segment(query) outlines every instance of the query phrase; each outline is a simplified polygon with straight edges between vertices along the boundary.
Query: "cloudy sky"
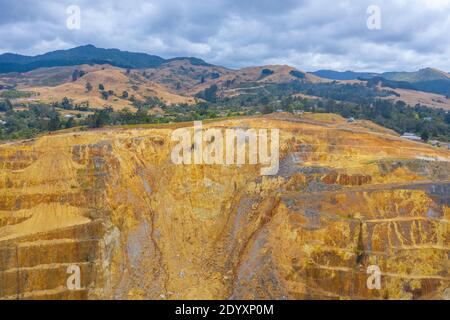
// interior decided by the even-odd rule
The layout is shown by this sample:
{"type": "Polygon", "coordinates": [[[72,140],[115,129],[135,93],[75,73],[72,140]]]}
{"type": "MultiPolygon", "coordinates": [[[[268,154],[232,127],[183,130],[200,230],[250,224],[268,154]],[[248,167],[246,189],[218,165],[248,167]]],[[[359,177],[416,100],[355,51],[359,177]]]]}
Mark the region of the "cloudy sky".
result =
{"type": "Polygon", "coordinates": [[[49,0],[0,0],[0,53],[12,52],[30,55],[87,44],[102,47],[144,52],[159,55],[166,58],[177,56],[196,56],[209,62],[233,68],[251,65],[276,64],[288,64],[307,71],[326,68],[341,70],[374,71],[411,70],[429,66],[450,71],[450,0],[249,0],[98,0],[94,1],[84,0],[55,1],[49,0]],[[80,29],[67,28],[67,19],[71,17],[66,10],[71,4],[80,7],[80,29]],[[380,10],[380,29],[368,29],[367,21],[374,23],[376,16],[366,11],[370,5],[376,5],[380,10]]]}

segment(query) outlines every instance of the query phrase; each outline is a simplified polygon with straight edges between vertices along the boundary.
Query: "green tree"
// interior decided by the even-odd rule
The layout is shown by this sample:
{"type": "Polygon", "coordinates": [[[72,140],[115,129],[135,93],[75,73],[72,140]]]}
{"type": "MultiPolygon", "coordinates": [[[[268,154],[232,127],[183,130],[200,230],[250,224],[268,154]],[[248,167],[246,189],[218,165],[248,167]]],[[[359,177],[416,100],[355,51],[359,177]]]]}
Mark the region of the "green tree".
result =
{"type": "Polygon", "coordinates": [[[263,114],[268,114],[273,113],[274,109],[272,106],[267,104],[268,105],[264,105],[262,111],[263,114]]]}
{"type": "Polygon", "coordinates": [[[208,105],[207,103],[203,102],[201,103],[200,103],[195,107],[197,107],[196,109],[198,110],[198,114],[202,116],[207,115],[209,106],[208,105]]]}
{"type": "Polygon", "coordinates": [[[75,126],[75,122],[73,118],[69,118],[66,123],[65,126],[65,128],[71,128],[75,126]]]}
{"type": "Polygon", "coordinates": [[[447,112],[444,119],[445,122],[450,125],[450,112],[447,112]]]}
{"type": "Polygon", "coordinates": [[[262,69],[261,71],[261,75],[264,77],[270,75],[274,73],[274,71],[269,69],[262,69]]]}
{"type": "Polygon", "coordinates": [[[93,128],[99,128],[110,123],[111,121],[111,115],[113,111],[111,107],[110,107],[100,110],[96,110],[94,114],[90,116],[89,117],[89,126],[93,128]]]}
{"type": "Polygon", "coordinates": [[[4,101],[0,101],[0,111],[3,112],[7,112],[13,110],[13,108],[12,104],[9,99],[5,99],[4,101]]]}
{"type": "Polygon", "coordinates": [[[61,104],[63,109],[69,110],[73,109],[73,108],[70,101],[67,97],[64,97],[62,100],[61,104]]]}
{"type": "Polygon", "coordinates": [[[10,100],[9,99],[5,99],[5,102],[8,110],[9,109],[11,111],[13,110],[13,106],[10,100]]]}
{"type": "Polygon", "coordinates": [[[91,83],[89,82],[87,82],[85,86],[87,92],[88,92],[92,91],[93,87],[91,83]]]}
{"type": "Polygon", "coordinates": [[[79,71],[76,69],[75,69],[72,74],[72,81],[76,81],[79,77],[79,71]]]}
{"type": "Polygon", "coordinates": [[[216,102],[217,98],[217,94],[218,88],[216,84],[213,84],[202,92],[196,95],[199,98],[201,98],[210,102],[216,102]]]}
{"type": "Polygon", "coordinates": [[[48,130],[51,131],[55,131],[60,129],[61,127],[61,122],[60,118],[58,114],[54,114],[50,119],[48,126],[48,130]]]}
{"type": "Polygon", "coordinates": [[[109,94],[107,91],[102,91],[101,93],[102,97],[104,100],[108,100],[109,94]]]}

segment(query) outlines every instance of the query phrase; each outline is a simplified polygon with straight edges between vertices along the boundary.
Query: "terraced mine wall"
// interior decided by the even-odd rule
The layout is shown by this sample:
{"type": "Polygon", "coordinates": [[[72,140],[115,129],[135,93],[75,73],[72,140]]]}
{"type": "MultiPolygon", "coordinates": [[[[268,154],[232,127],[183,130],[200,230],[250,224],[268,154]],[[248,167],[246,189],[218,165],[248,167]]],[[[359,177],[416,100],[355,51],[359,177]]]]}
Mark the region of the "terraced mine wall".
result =
{"type": "Polygon", "coordinates": [[[0,299],[212,299],[441,299],[450,298],[449,250],[450,246],[450,171],[449,152],[418,143],[405,141],[395,136],[341,123],[303,123],[295,119],[261,117],[209,123],[208,127],[279,128],[281,136],[281,163],[277,176],[260,176],[260,165],[174,165],[169,158],[174,142],[170,140],[171,127],[140,129],[110,129],[45,136],[35,140],[0,145],[0,299]],[[368,266],[377,266],[382,274],[379,289],[368,289],[368,266]],[[76,265],[80,271],[80,287],[74,290],[68,287],[68,267],[76,265]]]}

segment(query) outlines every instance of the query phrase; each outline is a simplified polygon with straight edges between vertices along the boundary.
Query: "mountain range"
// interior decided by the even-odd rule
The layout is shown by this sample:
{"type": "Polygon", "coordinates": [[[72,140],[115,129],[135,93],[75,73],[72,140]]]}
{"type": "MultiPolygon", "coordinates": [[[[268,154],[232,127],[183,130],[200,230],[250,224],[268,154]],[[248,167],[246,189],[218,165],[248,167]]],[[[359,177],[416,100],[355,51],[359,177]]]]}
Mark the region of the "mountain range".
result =
{"type": "MultiPolygon", "coordinates": [[[[116,67],[137,69],[148,68],[155,68],[172,61],[189,60],[192,65],[213,66],[200,58],[190,57],[177,57],[169,59],[165,59],[156,55],[152,55],[145,53],[140,53],[111,49],[98,48],[90,44],[69,49],[53,51],[41,55],[29,56],[11,53],[0,54],[0,73],[19,72],[25,72],[44,67],[67,66],[71,66],[85,64],[108,64],[116,67]]],[[[315,71],[311,73],[319,77],[334,80],[346,80],[367,79],[375,77],[381,77],[388,80],[418,83],[427,81],[450,80],[450,74],[434,68],[424,68],[417,71],[409,72],[387,72],[381,73],[365,72],[322,70],[315,71]]]]}
{"type": "Polygon", "coordinates": [[[334,80],[339,80],[376,79],[384,82],[385,85],[392,88],[400,88],[435,93],[450,96],[450,74],[434,68],[424,68],[417,71],[409,72],[394,72],[376,73],[360,72],[346,71],[342,72],[330,70],[319,70],[311,73],[319,77],[334,80]]]}
{"type": "Polygon", "coordinates": [[[388,72],[380,73],[345,71],[341,72],[332,70],[319,70],[312,73],[320,77],[329,79],[338,80],[344,80],[367,79],[375,77],[381,77],[389,80],[411,82],[418,82],[436,80],[450,80],[450,74],[434,68],[424,68],[417,71],[409,72],[388,72]]]}
{"type": "Polygon", "coordinates": [[[86,64],[109,64],[113,66],[125,68],[152,68],[160,66],[165,63],[172,61],[189,59],[193,65],[209,65],[204,61],[197,58],[187,57],[181,57],[170,59],[165,59],[158,56],[144,53],[139,53],[124,51],[117,49],[108,49],[98,48],[92,45],[87,45],[65,50],[59,50],[35,56],[28,56],[10,53],[0,54],[0,73],[19,72],[25,72],[44,67],[67,66],[86,64]]]}
{"type": "Polygon", "coordinates": [[[86,45],[66,50],[59,50],[35,56],[28,56],[10,53],[0,54],[0,89],[19,89],[37,93],[35,99],[48,102],[59,101],[66,96],[79,103],[87,101],[93,105],[101,106],[105,104],[120,107],[131,106],[129,99],[123,99],[118,93],[115,99],[103,100],[96,90],[86,92],[85,87],[89,83],[94,86],[103,85],[117,93],[130,92],[138,99],[147,96],[157,97],[167,102],[177,103],[182,102],[192,103],[195,97],[204,98],[211,93],[218,96],[227,97],[243,94],[256,94],[265,87],[272,85],[288,85],[297,82],[313,84],[336,82],[342,84],[362,83],[373,88],[384,87],[393,92],[400,99],[411,105],[419,103],[433,107],[450,109],[450,74],[430,67],[413,72],[387,72],[383,73],[324,70],[305,72],[286,65],[272,65],[248,67],[240,69],[232,69],[207,63],[201,59],[193,57],[178,57],[167,59],[154,55],[111,49],[98,48],[93,45],[86,45]],[[74,71],[83,71],[74,79],[74,71]]]}

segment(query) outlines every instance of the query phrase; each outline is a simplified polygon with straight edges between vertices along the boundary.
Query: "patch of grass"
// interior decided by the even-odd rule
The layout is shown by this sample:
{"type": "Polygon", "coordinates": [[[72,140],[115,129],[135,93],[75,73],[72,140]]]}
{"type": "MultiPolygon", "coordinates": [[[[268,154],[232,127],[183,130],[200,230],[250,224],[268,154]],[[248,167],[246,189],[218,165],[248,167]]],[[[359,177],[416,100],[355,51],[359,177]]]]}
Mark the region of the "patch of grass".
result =
{"type": "Polygon", "coordinates": [[[29,98],[35,95],[35,93],[27,91],[10,90],[6,90],[0,93],[0,97],[1,97],[5,99],[14,99],[25,98],[29,98]]]}

